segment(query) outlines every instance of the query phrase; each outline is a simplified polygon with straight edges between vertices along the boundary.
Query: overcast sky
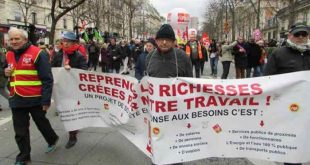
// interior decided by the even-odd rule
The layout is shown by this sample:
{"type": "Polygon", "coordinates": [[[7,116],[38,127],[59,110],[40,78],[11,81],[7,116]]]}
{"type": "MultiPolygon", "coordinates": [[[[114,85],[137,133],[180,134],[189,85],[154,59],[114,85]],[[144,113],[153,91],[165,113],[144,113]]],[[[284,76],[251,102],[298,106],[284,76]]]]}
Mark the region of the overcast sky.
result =
{"type": "Polygon", "coordinates": [[[200,23],[203,22],[203,16],[205,12],[206,4],[206,3],[211,0],[150,0],[150,1],[159,12],[160,14],[166,18],[169,11],[175,8],[183,8],[187,11],[188,11],[191,17],[194,16],[198,17],[200,23]]]}

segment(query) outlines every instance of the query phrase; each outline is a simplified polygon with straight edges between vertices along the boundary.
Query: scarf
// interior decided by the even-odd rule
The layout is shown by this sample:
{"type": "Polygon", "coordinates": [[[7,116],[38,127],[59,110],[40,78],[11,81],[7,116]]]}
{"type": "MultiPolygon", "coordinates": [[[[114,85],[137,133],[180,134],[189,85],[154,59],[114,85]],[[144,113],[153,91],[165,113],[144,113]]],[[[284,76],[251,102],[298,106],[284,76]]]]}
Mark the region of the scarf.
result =
{"type": "Polygon", "coordinates": [[[25,52],[32,44],[29,42],[25,43],[20,49],[14,50],[13,48],[9,47],[8,50],[13,51],[15,55],[19,56],[25,52]]]}
{"type": "Polygon", "coordinates": [[[78,50],[80,46],[79,44],[75,44],[67,48],[66,47],[62,47],[63,50],[66,55],[70,55],[74,54],[74,52],[78,50]]]}
{"type": "Polygon", "coordinates": [[[302,53],[310,50],[310,42],[308,39],[307,43],[298,45],[294,43],[290,40],[288,38],[286,45],[291,48],[295,50],[297,50],[302,53]]]}

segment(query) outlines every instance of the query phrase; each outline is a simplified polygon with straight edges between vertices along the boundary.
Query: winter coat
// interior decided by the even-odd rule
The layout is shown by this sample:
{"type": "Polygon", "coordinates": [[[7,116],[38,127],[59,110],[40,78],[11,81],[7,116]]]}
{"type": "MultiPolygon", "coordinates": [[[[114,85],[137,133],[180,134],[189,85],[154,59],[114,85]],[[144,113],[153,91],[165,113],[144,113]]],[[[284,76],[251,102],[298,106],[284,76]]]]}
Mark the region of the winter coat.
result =
{"type": "Polygon", "coordinates": [[[130,56],[131,52],[130,53],[130,49],[128,45],[122,46],[121,44],[120,48],[120,52],[121,52],[122,59],[126,59],[125,58],[130,56]]]}
{"type": "Polygon", "coordinates": [[[260,61],[259,63],[262,53],[261,47],[258,44],[254,43],[249,43],[246,45],[247,59],[247,67],[249,68],[256,67],[260,65],[260,61]]]}
{"type": "MultiPolygon", "coordinates": [[[[73,54],[69,55],[68,54],[69,62],[70,67],[80,69],[87,70],[88,67],[87,66],[86,60],[82,54],[78,51],[75,51],[73,54]]],[[[63,65],[63,54],[64,54],[62,50],[60,50],[53,58],[51,62],[51,66],[54,67],[62,67],[63,65]]]]}
{"type": "Polygon", "coordinates": [[[116,45],[112,45],[110,44],[107,49],[108,52],[108,56],[110,56],[112,60],[112,66],[120,66],[122,62],[122,55],[120,50],[120,46],[116,45]]]}
{"type": "Polygon", "coordinates": [[[232,51],[233,47],[237,45],[237,41],[234,42],[229,45],[222,45],[222,56],[220,58],[221,61],[232,61],[234,60],[234,56],[232,55],[232,51]]]}
{"type": "Polygon", "coordinates": [[[164,78],[175,77],[193,77],[193,74],[191,62],[189,58],[188,58],[183,50],[175,48],[173,48],[168,52],[164,54],[161,53],[156,49],[150,53],[147,57],[146,62],[146,72],[147,72],[149,76],[154,77],[164,78]]]}
{"type": "Polygon", "coordinates": [[[272,54],[268,56],[268,61],[265,68],[264,73],[264,75],[271,75],[287,73],[301,71],[306,70],[310,70],[310,49],[302,53],[293,47],[285,46],[275,49],[272,53],[272,54]]]}
{"type": "Polygon", "coordinates": [[[239,49],[241,48],[245,49],[245,45],[242,43],[237,43],[237,45],[233,48],[232,52],[233,56],[234,54],[235,66],[242,69],[246,69],[247,65],[247,57],[246,52],[240,52],[239,49]]]}
{"type": "Polygon", "coordinates": [[[137,60],[135,67],[135,78],[138,78],[136,79],[140,80],[144,77],[142,76],[145,76],[146,64],[145,65],[147,54],[148,56],[148,52],[146,51],[142,53],[137,60]]]}
{"type": "Polygon", "coordinates": [[[101,51],[100,55],[101,53],[101,64],[106,65],[109,67],[107,68],[111,68],[112,62],[112,58],[109,54],[107,50],[108,49],[103,48],[102,47],[100,51],[101,51]]]}

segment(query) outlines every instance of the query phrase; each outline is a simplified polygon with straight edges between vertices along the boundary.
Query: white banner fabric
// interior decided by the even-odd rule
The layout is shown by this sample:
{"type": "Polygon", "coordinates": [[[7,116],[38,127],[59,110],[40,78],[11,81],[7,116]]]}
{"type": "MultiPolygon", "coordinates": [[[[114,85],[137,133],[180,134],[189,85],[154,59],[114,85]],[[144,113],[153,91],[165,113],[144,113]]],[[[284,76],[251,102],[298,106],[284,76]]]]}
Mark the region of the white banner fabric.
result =
{"type": "Polygon", "coordinates": [[[57,109],[60,113],[61,120],[68,131],[91,127],[112,127],[118,130],[142,151],[151,158],[155,164],[165,164],[189,161],[211,157],[241,157],[261,159],[280,162],[302,163],[310,161],[310,135],[310,105],[307,100],[310,96],[310,71],[298,72],[273,76],[255,78],[226,80],[185,78],[158,78],[144,77],[140,83],[134,78],[117,74],[108,74],[71,69],[69,72],[61,68],[53,69],[54,81],[54,88],[53,93],[57,109]]]}

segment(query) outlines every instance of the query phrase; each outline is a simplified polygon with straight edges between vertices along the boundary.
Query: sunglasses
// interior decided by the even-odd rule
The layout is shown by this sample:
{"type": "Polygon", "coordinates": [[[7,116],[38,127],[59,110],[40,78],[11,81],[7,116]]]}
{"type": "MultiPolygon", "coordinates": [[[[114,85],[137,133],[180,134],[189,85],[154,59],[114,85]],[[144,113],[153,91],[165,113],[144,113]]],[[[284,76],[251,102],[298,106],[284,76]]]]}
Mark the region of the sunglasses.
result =
{"type": "Polygon", "coordinates": [[[294,34],[293,33],[294,37],[298,37],[302,36],[303,37],[307,37],[308,35],[308,33],[306,32],[298,32],[294,34]]]}

